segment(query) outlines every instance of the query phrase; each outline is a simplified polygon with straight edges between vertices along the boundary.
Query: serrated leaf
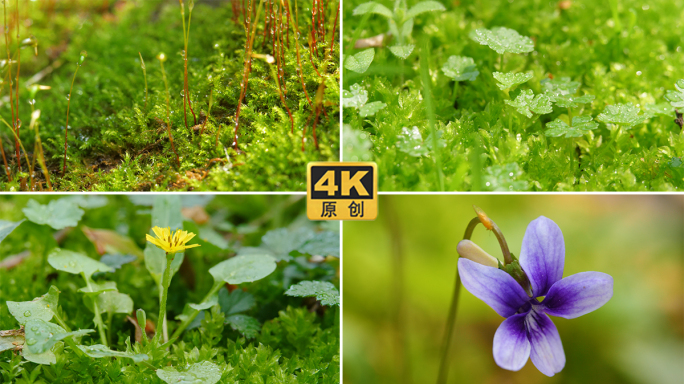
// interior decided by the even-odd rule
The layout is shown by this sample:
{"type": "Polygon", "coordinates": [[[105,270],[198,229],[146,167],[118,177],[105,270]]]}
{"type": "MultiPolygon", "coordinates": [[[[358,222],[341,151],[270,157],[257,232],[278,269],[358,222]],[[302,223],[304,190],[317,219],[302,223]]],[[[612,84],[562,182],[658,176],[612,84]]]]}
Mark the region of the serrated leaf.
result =
{"type": "MultiPolygon", "coordinates": [[[[183,221],[181,211],[181,199],[179,195],[160,195],[155,196],[154,203],[152,210],[152,222],[149,234],[154,235],[151,228],[157,226],[163,228],[169,227],[172,231],[183,227],[183,221]]],[[[166,265],[166,255],[164,251],[151,243],[147,241],[144,253],[145,266],[158,284],[161,284],[161,278],[166,265]]],[[[184,252],[180,253],[176,253],[171,265],[171,277],[177,272],[184,258],[184,252]]]]}
{"type": "Polygon", "coordinates": [[[665,97],[670,103],[674,108],[684,108],[684,79],[679,79],[675,85],[676,91],[668,90],[665,97]]]}
{"type": "Polygon", "coordinates": [[[72,227],[76,226],[83,216],[84,212],[75,202],[67,199],[52,200],[46,205],[42,205],[31,198],[22,212],[26,215],[28,220],[41,225],[49,225],[54,229],[59,230],[68,227],[72,227]]]}
{"type": "Polygon", "coordinates": [[[138,363],[149,359],[148,355],[144,354],[137,354],[126,352],[114,351],[101,344],[97,344],[89,346],[78,345],[78,348],[82,350],[87,356],[94,358],[114,357],[125,358],[129,358],[138,363]]]}
{"type": "Polygon", "coordinates": [[[255,301],[254,297],[251,293],[238,289],[235,290],[229,293],[227,289],[224,287],[218,292],[218,302],[223,313],[227,315],[231,315],[249,310],[255,305],[255,301]]]}
{"type": "Polygon", "coordinates": [[[25,330],[25,335],[26,343],[25,347],[31,354],[41,354],[49,350],[59,341],[71,336],[82,336],[89,333],[94,332],[94,330],[90,329],[79,330],[71,332],[66,332],[63,328],[56,324],[47,322],[40,319],[33,319],[26,323],[25,330]]]}
{"type": "Polygon", "coordinates": [[[422,136],[417,126],[415,126],[410,130],[406,127],[402,127],[402,133],[398,135],[398,140],[396,144],[397,148],[402,152],[406,153],[411,156],[417,157],[426,156],[429,152],[423,141],[422,136]]]}
{"type": "Polygon", "coordinates": [[[313,237],[315,233],[309,227],[298,227],[293,229],[287,228],[280,228],[267,232],[262,238],[262,244],[260,248],[265,248],[272,252],[278,261],[283,260],[291,260],[292,258],[289,254],[293,251],[298,249],[300,246],[313,237]]]}
{"type": "Polygon", "coordinates": [[[232,329],[237,331],[244,335],[247,338],[255,338],[259,333],[261,329],[261,325],[258,320],[250,316],[238,314],[229,316],[225,320],[225,324],[230,325],[232,329]]]}
{"type": "Polygon", "coordinates": [[[447,62],[441,68],[445,75],[455,81],[474,81],[479,74],[474,61],[472,57],[456,56],[455,55],[449,57],[447,62]]]}
{"type": "Polygon", "coordinates": [[[273,257],[266,255],[243,255],[233,257],[218,264],[210,269],[209,272],[214,278],[215,282],[223,281],[229,284],[235,285],[247,282],[252,282],[264,278],[273,272],[276,267],[276,261],[273,257]]]}
{"type": "Polygon", "coordinates": [[[84,273],[87,279],[90,279],[93,273],[98,272],[110,272],[114,270],[105,264],[76,252],[56,248],[48,256],[48,263],[55,269],[74,274],[84,273]]]}
{"type": "Polygon", "coordinates": [[[298,249],[299,252],[304,254],[326,256],[332,256],[339,257],[340,249],[340,235],[338,232],[330,231],[322,231],[317,233],[309,240],[298,249]]]}
{"type": "Polygon", "coordinates": [[[489,191],[514,191],[527,190],[529,185],[527,181],[523,179],[524,173],[516,162],[503,165],[495,165],[485,168],[484,177],[485,185],[485,189],[489,191]]]}
{"type": "Polygon", "coordinates": [[[664,103],[651,104],[647,104],[643,105],[644,114],[652,117],[657,115],[664,116],[672,116],[674,112],[674,107],[669,104],[671,103],[663,102],[664,103]]]}
{"type": "Polygon", "coordinates": [[[581,84],[578,82],[572,81],[570,77],[559,77],[561,78],[547,79],[541,80],[542,90],[546,95],[550,97],[552,101],[556,102],[555,101],[557,96],[574,95],[577,91],[581,84]]]}
{"type": "Polygon", "coordinates": [[[315,281],[304,281],[291,286],[285,293],[286,295],[298,297],[309,297],[314,296],[324,305],[330,306],[335,305],[339,305],[340,295],[338,290],[331,282],[315,281]]]}
{"type": "Polygon", "coordinates": [[[498,82],[497,86],[502,90],[505,90],[524,83],[530,80],[533,76],[533,72],[521,73],[508,73],[494,72],[493,76],[498,82]]]}
{"type": "Polygon", "coordinates": [[[412,44],[409,44],[405,45],[398,45],[390,46],[389,49],[392,53],[393,54],[398,57],[405,60],[413,51],[413,49],[416,47],[412,44]]]}
{"type": "Polygon", "coordinates": [[[205,310],[210,308],[217,304],[218,304],[218,299],[219,299],[218,295],[214,295],[210,297],[205,301],[199,304],[194,304],[192,303],[188,304],[190,307],[198,311],[205,310]]]}
{"type": "Polygon", "coordinates": [[[579,97],[575,97],[574,95],[568,95],[556,96],[555,102],[558,107],[565,108],[577,108],[584,104],[591,103],[595,99],[594,95],[587,94],[579,97]]]}
{"type": "Polygon", "coordinates": [[[13,222],[2,220],[0,220],[0,243],[14,230],[21,224],[26,220],[22,220],[18,222],[13,222]]]}
{"type": "Polygon", "coordinates": [[[528,37],[520,35],[516,30],[503,27],[495,27],[490,30],[485,28],[480,28],[470,32],[469,37],[482,45],[486,45],[500,54],[508,52],[513,53],[524,53],[534,51],[534,42],[528,37]]]}
{"type": "Polygon", "coordinates": [[[193,364],[184,371],[180,373],[175,367],[168,367],[156,370],[157,377],[163,381],[170,384],[215,384],[220,380],[222,375],[221,371],[217,365],[209,361],[201,361],[203,362],[193,364]]]}
{"type": "Polygon", "coordinates": [[[362,117],[366,117],[374,115],[380,110],[385,108],[386,104],[382,102],[378,101],[368,103],[361,107],[359,111],[359,115],[362,117]]]}
{"type": "Polygon", "coordinates": [[[548,97],[542,94],[534,96],[533,90],[523,90],[514,101],[505,100],[505,103],[513,107],[521,114],[525,115],[529,118],[533,117],[533,112],[537,114],[547,114],[552,112],[552,106],[548,97]]]}
{"type": "Polygon", "coordinates": [[[362,15],[368,13],[373,13],[381,15],[386,17],[392,20],[393,14],[388,8],[381,4],[374,2],[366,2],[356,7],[353,11],[353,16],[362,15]]]}
{"type": "Polygon", "coordinates": [[[567,138],[580,137],[589,131],[598,127],[598,123],[594,122],[592,116],[577,116],[572,119],[572,126],[570,126],[561,119],[556,119],[546,125],[547,129],[544,135],[551,137],[559,137],[563,136],[567,138]]]}
{"type": "Polygon", "coordinates": [[[405,19],[411,19],[422,13],[436,11],[445,11],[446,9],[442,3],[435,1],[423,1],[418,3],[409,9],[405,15],[405,19]]]}
{"type": "Polygon", "coordinates": [[[636,125],[643,123],[647,116],[643,115],[639,115],[640,109],[632,104],[618,104],[606,106],[603,112],[597,116],[597,120],[607,124],[609,123],[623,126],[627,129],[631,128],[636,125]]]}
{"type": "Polygon", "coordinates": [[[349,91],[343,89],[343,108],[360,108],[367,103],[368,99],[368,92],[362,88],[362,86],[358,84],[352,84],[349,91]]]}
{"type": "Polygon", "coordinates": [[[374,58],[374,48],[369,48],[353,55],[349,55],[345,57],[344,63],[344,67],[347,69],[361,74],[366,72],[372,62],[374,58]]]}
{"type": "Polygon", "coordinates": [[[28,321],[34,319],[39,319],[45,321],[50,321],[53,316],[53,310],[57,305],[60,291],[55,286],[51,286],[46,294],[36,298],[32,301],[20,302],[6,301],[9,311],[22,326],[28,321]]]}

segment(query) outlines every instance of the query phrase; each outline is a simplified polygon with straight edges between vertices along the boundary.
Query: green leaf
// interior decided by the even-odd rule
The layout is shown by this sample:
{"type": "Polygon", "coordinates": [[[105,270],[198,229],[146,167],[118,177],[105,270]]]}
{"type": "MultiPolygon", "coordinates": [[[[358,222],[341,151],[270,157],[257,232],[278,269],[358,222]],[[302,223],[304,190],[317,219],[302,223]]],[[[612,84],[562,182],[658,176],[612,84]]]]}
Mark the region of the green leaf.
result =
{"type": "Polygon", "coordinates": [[[382,102],[378,101],[368,103],[361,107],[359,111],[359,115],[362,117],[366,117],[374,115],[380,110],[385,108],[386,104],[382,102]]]}
{"type": "Polygon", "coordinates": [[[56,324],[47,322],[40,319],[33,319],[26,323],[25,330],[26,348],[33,354],[41,354],[49,350],[59,341],[71,336],[81,336],[90,333],[95,331],[91,329],[80,330],[71,332],[66,332],[63,328],[56,324]]]}
{"type": "Polygon", "coordinates": [[[247,311],[253,307],[256,303],[254,297],[251,293],[238,289],[235,290],[229,293],[227,289],[224,287],[218,292],[218,302],[223,313],[227,315],[232,315],[238,313],[247,311]]]}
{"type": "Polygon", "coordinates": [[[194,304],[192,303],[188,304],[190,307],[198,311],[205,310],[210,308],[217,304],[218,304],[218,299],[219,299],[218,295],[214,295],[210,297],[209,296],[208,300],[203,302],[199,304],[194,304]]]}
{"type": "Polygon", "coordinates": [[[26,220],[22,220],[18,222],[13,222],[2,220],[0,220],[0,243],[14,230],[21,224],[26,220]]]}
{"type": "Polygon", "coordinates": [[[34,299],[33,301],[19,302],[7,301],[7,304],[9,311],[21,325],[25,325],[27,321],[37,319],[45,321],[50,321],[53,316],[53,310],[57,305],[60,291],[55,286],[51,286],[46,294],[34,299]]]}
{"type": "Polygon", "coordinates": [[[261,329],[261,325],[258,320],[252,317],[245,315],[237,314],[226,317],[225,324],[230,325],[232,329],[237,331],[244,335],[247,338],[255,338],[259,333],[261,329]]]}
{"type": "Polygon", "coordinates": [[[55,248],[48,256],[48,263],[55,269],[74,274],[84,273],[88,280],[94,272],[113,272],[112,268],[98,261],[76,252],[55,248]]]}
{"type": "Polygon", "coordinates": [[[610,123],[625,126],[626,129],[629,129],[636,125],[643,123],[648,116],[643,115],[639,115],[640,109],[632,104],[619,104],[606,106],[603,112],[597,116],[597,120],[607,124],[610,123]]]}
{"type": "Polygon", "coordinates": [[[442,3],[435,1],[423,1],[418,3],[409,9],[405,16],[405,20],[407,19],[411,19],[422,13],[436,11],[445,11],[446,9],[442,3]]]}
{"type": "Polygon", "coordinates": [[[507,52],[514,53],[524,53],[534,51],[534,42],[528,37],[522,36],[515,30],[503,27],[495,27],[490,30],[485,28],[480,28],[470,32],[469,37],[480,44],[488,46],[499,54],[502,54],[507,52]]]}
{"type": "Polygon", "coordinates": [[[78,291],[83,293],[87,296],[94,297],[104,292],[112,291],[116,291],[117,289],[116,283],[111,281],[105,281],[101,283],[93,282],[89,282],[89,285],[81,288],[78,291]]]}
{"type": "Polygon", "coordinates": [[[353,11],[353,16],[362,15],[368,13],[373,13],[381,15],[391,19],[393,17],[393,13],[389,9],[383,5],[375,2],[366,2],[356,7],[353,11]]]}
{"type": "Polygon", "coordinates": [[[361,74],[366,72],[372,62],[374,58],[374,48],[369,48],[353,55],[345,56],[344,67],[347,69],[361,74]]]}
{"type": "Polygon", "coordinates": [[[314,232],[309,227],[298,227],[293,229],[287,228],[280,228],[267,232],[262,238],[262,243],[261,248],[265,248],[272,252],[275,257],[278,261],[283,260],[291,260],[290,252],[296,250],[303,244],[314,236],[314,232]]]}
{"type": "Polygon", "coordinates": [[[129,358],[138,363],[149,359],[148,355],[144,354],[136,354],[128,352],[115,351],[111,350],[105,346],[100,344],[97,344],[89,346],[78,345],[78,348],[82,350],[86,355],[92,358],[116,357],[125,358],[129,358]]]}
{"type": "Polygon", "coordinates": [[[26,215],[28,220],[41,225],[49,225],[54,229],[59,230],[68,227],[72,227],[76,226],[83,216],[84,212],[75,202],[66,199],[52,200],[46,205],[42,205],[31,198],[22,212],[26,215]]]}
{"type": "Polygon", "coordinates": [[[570,77],[560,77],[562,78],[547,79],[541,80],[542,90],[551,100],[555,102],[557,97],[560,96],[572,95],[576,93],[578,89],[581,84],[578,82],[572,81],[570,77]]]}
{"type": "Polygon", "coordinates": [[[497,85],[501,90],[505,90],[524,83],[530,80],[533,76],[533,72],[521,73],[508,73],[494,72],[493,77],[499,82],[497,85]]]}
{"type": "Polygon", "coordinates": [[[594,122],[592,116],[585,115],[581,116],[577,116],[572,119],[572,126],[568,126],[562,119],[556,119],[545,126],[549,129],[545,130],[545,135],[551,137],[559,137],[563,136],[567,138],[576,137],[580,137],[589,131],[598,127],[598,123],[594,122]]]}
{"type": "Polygon", "coordinates": [[[340,236],[339,232],[329,231],[322,231],[317,233],[309,240],[298,249],[299,252],[304,254],[326,256],[332,256],[339,257],[340,249],[340,236]]]}
{"type": "MultiPolygon", "coordinates": [[[[154,200],[154,204],[152,210],[152,220],[151,227],[158,227],[164,228],[169,227],[172,231],[178,229],[182,228],[183,222],[181,211],[181,199],[179,195],[157,195],[154,200]]],[[[147,242],[144,252],[145,265],[152,276],[159,285],[166,265],[166,255],[164,251],[151,243],[147,242]]],[[[184,253],[176,253],[171,266],[171,273],[172,277],[179,269],[184,257],[184,253]]],[[[151,228],[149,234],[154,235],[151,228]]]]}
{"type": "Polygon", "coordinates": [[[137,260],[137,257],[133,255],[109,254],[106,254],[100,258],[100,262],[111,267],[114,271],[120,269],[124,265],[132,262],[137,260]]]}
{"type": "Polygon", "coordinates": [[[349,91],[343,89],[343,108],[360,108],[367,103],[368,99],[368,92],[362,88],[362,86],[358,84],[352,84],[349,91]]]}
{"type": "Polygon", "coordinates": [[[675,85],[676,91],[668,90],[665,96],[665,100],[666,98],[674,108],[684,108],[684,79],[679,79],[675,85]]]}
{"type": "Polygon", "coordinates": [[[235,285],[247,282],[252,282],[264,278],[273,272],[276,267],[276,261],[273,257],[266,255],[243,255],[233,257],[218,264],[210,269],[209,272],[214,278],[216,282],[224,281],[224,282],[235,285]]]}
{"type": "Polygon", "coordinates": [[[402,152],[414,157],[419,157],[428,155],[429,151],[423,142],[422,136],[418,127],[414,126],[410,131],[407,127],[402,127],[402,133],[398,135],[398,140],[396,144],[397,148],[402,152]]]}
{"type": "Polygon", "coordinates": [[[517,163],[514,162],[503,165],[493,165],[486,168],[484,173],[485,189],[489,191],[516,191],[527,190],[529,185],[527,181],[523,179],[524,173],[517,163]]]}
{"type": "Polygon", "coordinates": [[[220,380],[222,375],[221,371],[217,365],[209,361],[203,361],[199,363],[196,363],[187,368],[184,372],[179,372],[175,367],[168,367],[156,370],[157,376],[163,381],[170,384],[215,384],[220,380]]]}
{"type": "Polygon", "coordinates": [[[373,157],[371,152],[372,144],[369,138],[369,134],[363,131],[354,129],[348,124],[344,124],[343,129],[344,133],[343,134],[344,139],[343,146],[344,151],[343,156],[344,161],[371,161],[373,157]]]}
{"type": "Polygon", "coordinates": [[[662,103],[652,104],[647,104],[643,105],[644,114],[652,117],[657,115],[664,116],[672,116],[674,112],[674,107],[669,104],[671,103],[663,102],[662,103]]]}
{"type": "Polygon", "coordinates": [[[591,103],[595,99],[594,95],[587,94],[582,96],[578,97],[571,95],[556,96],[555,102],[558,107],[565,108],[577,108],[584,104],[591,103]]]}
{"type": "Polygon", "coordinates": [[[415,47],[413,44],[409,44],[405,45],[400,45],[390,46],[389,49],[391,53],[400,58],[405,60],[413,51],[415,47]]]}
{"type": "Polygon", "coordinates": [[[56,364],[56,357],[53,351],[46,351],[40,354],[36,354],[32,353],[26,348],[22,350],[22,356],[27,360],[34,363],[38,364],[47,365],[56,364]]]}
{"type": "Polygon", "coordinates": [[[216,231],[211,227],[206,225],[199,228],[198,237],[204,241],[213,245],[223,250],[229,249],[229,242],[221,234],[216,231]]]}
{"type": "Polygon", "coordinates": [[[102,314],[103,313],[122,313],[129,314],[133,312],[133,301],[129,295],[115,291],[107,291],[97,295],[98,306],[102,314]]]}
{"type": "Polygon", "coordinates": [[[529,118],[533,117],[533,112],[537,114],[547,114],[552,112],[552,106],[549,98],[545,95],[540,94],[535,96],[532,90],[523,90],[514,101],[509,100],[505,100],[505,103],[513,107],[521,114],[525,115],[529,118]]]}
{"type": "Polygon", "coordinates": [[[25,344],[24,329],[19,329],[17,330],[12,330],[0,331],[0,352],[8,350],[19,350],[15,348],[21,347],[25,344]]]}
{"type": "Polygon", "coordinates": [[[408,38],[411,34],[413,29],[414,23],[413,17],[404,22],[404,24],[402,25],[400,33],[403,38],[408,38]]]}
{"type": "Polygon", "coordinates": [[[340,300],[340,295],[338,290],[331,282],[315,281],[303,281],[291,286],[285,293],[286,295],[298,297],[307,297],[314,296],[320,301],[322,305],[330,306],[335,305],[339,306],[340,300]]]}
{"type": "Polygon", "coordinates": [[[455,81],[474,81],[479,74],[473,58],[461,56],[450,56],[445,64],[441,68],[445,75],[455,81]]]}
{"type": "Polygon", "coordinates": [[[92,209],[104,207],[108,204],[108,200],[106,196],[92,195],[73,195],[63,199],[72,201],[78,205],[82,208],[87,209],[92,209]]]}

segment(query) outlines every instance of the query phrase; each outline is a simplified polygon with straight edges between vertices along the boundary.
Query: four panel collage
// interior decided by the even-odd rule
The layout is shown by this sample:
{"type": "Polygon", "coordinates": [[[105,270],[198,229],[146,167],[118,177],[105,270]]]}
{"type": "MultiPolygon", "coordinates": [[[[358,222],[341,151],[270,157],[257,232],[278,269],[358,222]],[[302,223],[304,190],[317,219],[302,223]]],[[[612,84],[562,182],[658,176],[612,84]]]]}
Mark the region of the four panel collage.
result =
{"type": "Polygon", "coordinates": [[[670,0],[2,0],[0,66],[0,383],[141,383],[350,384],[559,383],[684,384],[684,1],[670,0]]]}

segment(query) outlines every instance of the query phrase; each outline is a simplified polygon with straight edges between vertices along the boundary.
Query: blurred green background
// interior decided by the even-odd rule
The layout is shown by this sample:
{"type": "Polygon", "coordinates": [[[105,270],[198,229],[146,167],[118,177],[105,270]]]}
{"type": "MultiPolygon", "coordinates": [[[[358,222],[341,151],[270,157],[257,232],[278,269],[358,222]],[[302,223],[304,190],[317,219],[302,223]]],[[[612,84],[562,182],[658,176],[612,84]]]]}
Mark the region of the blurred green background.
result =
{"type": "MultiPolygon", "coordinates": [[[[520,372],[505,371],[496,365],[492,356],[492,343],[495,331],[503,319],[484,303],[462,288],[454,339],[451,349],[449,383],[683,383],[684,376],[684,197],[661,195],[622,196],[608,195],[503,196],[441,195],[414,195],[410,196],[381,196],[378,221],[370,222],[344,222],[343,296],[343,383],[436,383],[446,318],[453,290],[457,261],[456,244],[461,240],[467,223],[475,216],[472,205],[480,206],[501,228],[512,252],[518,256],[525,230],[529,222],[542,215],[554,220],[563,232],[566,249],[564,277],[583,271],[602,271],[614,277],[614,296],[606,305],[594,312],[572,320],[552,317],[560,333],[567,360],[564,370],[550,379],[540,373],[529,360],[520,372]]],[[[478,225],[472,239],[492,255],[501,258],[501,251],[493,234],[478,225]]]]}

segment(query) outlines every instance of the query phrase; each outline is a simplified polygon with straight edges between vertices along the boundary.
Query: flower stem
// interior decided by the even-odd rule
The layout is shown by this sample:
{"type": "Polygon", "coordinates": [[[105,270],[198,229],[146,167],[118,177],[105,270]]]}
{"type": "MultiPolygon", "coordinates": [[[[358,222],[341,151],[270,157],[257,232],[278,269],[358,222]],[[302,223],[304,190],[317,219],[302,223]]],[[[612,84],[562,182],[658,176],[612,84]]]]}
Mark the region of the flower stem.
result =
{"type": "MultiPolygon", "coordinates": [[[[93,310],[95,315],[94,322],[97,326],[101,341],[104,346],[108,347],[109,344],[107,340],[107,336],[104,329],[104,324],[101,316],[99,307],[97,303],[97,296],[92,299],[93,301],[93,310]]],[[[81,276],[83,277],[90,292],[93,292],[93,290],[89,280],[90,279],[86,277],[85,273],[81,272],[81,276]]]]}
{"type": "Polygon", "coordinates": [[[456,272],[456,279],[451,303],[448,315],[444,340],[441,357],[437,384],[443,384],[447,382],[448,374],[448,360],[453,333],[457,316],[460,287],[461,286],[459,273],[457,267],[456,272]]]}
{"type": "Polygon", "coordinates": [[[160,309],[156,329],[156,333],[152,341],[159,341],[162,334],[161,330],[164,324],[166,315],[166,305],[168,294],[168,289],[170,285],[171,277],[171,264],[174,258],[175,254],[166,253],[166,264],[163,275],[162,286],[162,291],[160,299],[160,309]]]}

